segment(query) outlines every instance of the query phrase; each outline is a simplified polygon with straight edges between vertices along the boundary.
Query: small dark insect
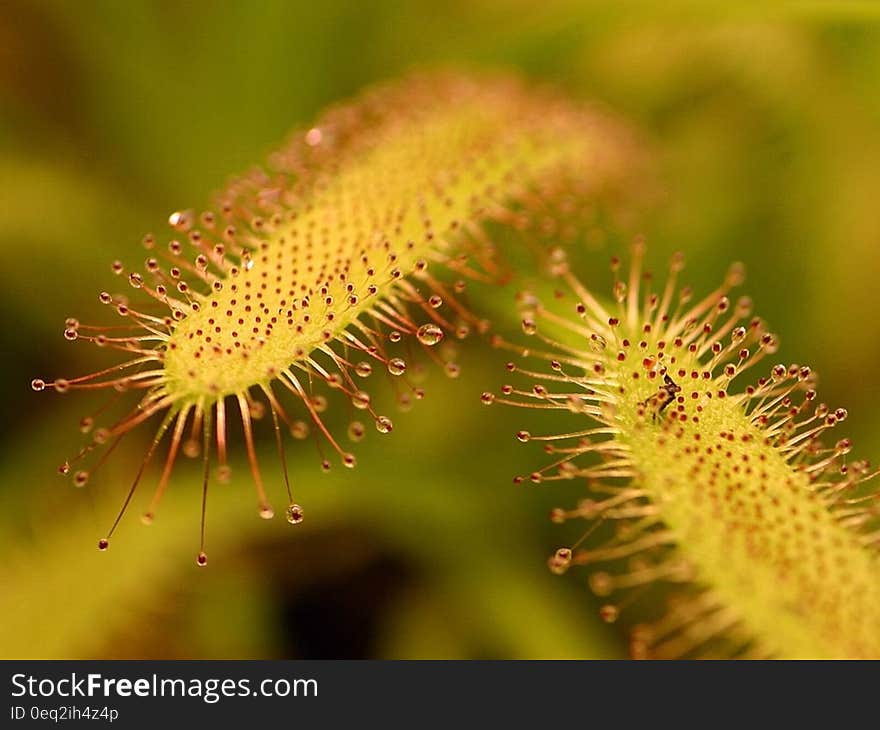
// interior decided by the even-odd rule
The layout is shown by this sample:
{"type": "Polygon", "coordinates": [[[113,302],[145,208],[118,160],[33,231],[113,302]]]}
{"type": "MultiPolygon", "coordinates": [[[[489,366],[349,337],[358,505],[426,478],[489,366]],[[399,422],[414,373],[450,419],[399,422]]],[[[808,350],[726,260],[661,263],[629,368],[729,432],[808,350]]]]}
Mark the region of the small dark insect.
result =
{"type": "Polygon", "coordinates": [[[677,393],[681,391],[681,387],[677,385],[669,375],[665,373],[664,378],[664,387],[663,385],[660,391],[666,395],[657,413],[660,413],[671,403],[677,393]]]}
{"type": "Polygon", "coordinates": [[[657,393],[646,400],[640,405],[653,407],[653,418],[656,419],[674,399],[676,394],[681,391],[681,386],[677,385],[674,381],[668,374],[664,374],[664,384],[659,388],[657,393]]]}

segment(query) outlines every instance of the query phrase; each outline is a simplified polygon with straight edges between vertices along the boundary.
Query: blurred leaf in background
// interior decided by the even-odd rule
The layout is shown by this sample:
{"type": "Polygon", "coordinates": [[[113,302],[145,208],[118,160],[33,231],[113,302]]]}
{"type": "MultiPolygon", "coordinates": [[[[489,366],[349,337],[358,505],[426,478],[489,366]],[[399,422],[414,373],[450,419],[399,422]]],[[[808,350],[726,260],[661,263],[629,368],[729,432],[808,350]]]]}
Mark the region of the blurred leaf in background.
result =
{"type": "MultiPolygon", "coordinates": [[[[75,425],[89,403],[33,397],[30,378],[84,372],[101,363],[100,354],[62,340],[64,317],[99,318],[96,293],[108,285],[110,260],[138,260],[140,239],[174,209],[205,206],[229,175],[260,161],[292,128],[368,84],[433,64],[510,69],[567,90],[573,97],[601,102],[632,120],[649,141],[662,194],[650,211],[634,210],[624,229],[604,231],[582,277],[599,283],[621,238],[643,232],[658,269],[673,250],[684,250],[690,262],[686,279],[708,289],[733,259],[745,261],[757,309],[782,336],[784,359],[810,363],[823,376],[822,395],[833,405],[849,406],[848,428],[862,457],[880,452],[880,385],[871,375],[880,356],[880,326],[872,302],[880,269],[880,87],[880,16],[874,3],[544,2],[280,2],[89,2],[4,0],[0,5],[0,214],[3,397],[6,411],[0,454],[0,657],[622,657],[623,641],[596,618],[596,604],[578,579],[550,576],[544,558],[567,538],[546,521],[548,508],[577,499],[578,485],[514,488],[509,477],[532,470],[535,455],[517,447],[515,415],[479,407],[478,394],[500,382],[502,358],[484,345],[464,349],[462,378],[448,381],[431,372],[426,402],[395,418],[395,434],[359,444],[357,471],[322,475],[307,443],[290,449],[296,487],[307,516],[304,525],[266,524],[254,515],[249,482],[243,475],[210,495],[211,568],[197,571],[198,469],[181,470],[152,529],[127,519],[112,550],[100,555],[93,546],[121,501],[141,444],[118,453],[102,477],[81,491],[55,476],[55,467],[78,445],[75,425]]],[[[515,320],[512,287],[489,303],[501,330],[515,320]]],[[[263,438],[265,473],[273,473],[272,440],[263,438]]],[[[536,278],[523,270],[518,284],[536,278]]]]}

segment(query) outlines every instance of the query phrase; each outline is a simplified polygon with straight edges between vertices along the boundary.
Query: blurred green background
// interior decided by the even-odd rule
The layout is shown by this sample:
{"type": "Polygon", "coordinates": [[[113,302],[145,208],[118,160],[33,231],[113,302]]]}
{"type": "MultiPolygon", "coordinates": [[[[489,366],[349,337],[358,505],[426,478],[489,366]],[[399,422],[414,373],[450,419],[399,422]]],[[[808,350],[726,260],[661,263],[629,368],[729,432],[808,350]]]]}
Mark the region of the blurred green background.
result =
{"type": "MultiPolygon", "coordinates": [[[[607,258],[632,234],[644,233],[657,267],[678,248],[688,253],[687,280],[700,289],[713,288],[731,260],[745,261],[757,309],[781,336],[785,361],[808,362],[820,373],[823,398],[850,411],[847,428],[863,458],[880,453],[880,325],[875,306],[880,276],[880,13],[875,2],[726,3],[427,0],[154,2],[0,0],[0,239],[4,418],[0,458],[0,656],[152,658],[415,657],[623,657],[623,635],[600,622],[582,572],[555,578],[545,568],[548,553],[573,539],[572,529],[549,525],[548,508],[577,500],[578,485],[514,487],[509,479],[544,462],[540,450],[513,440],[527,414],[479,407],[478,394],[503,383],[502,357],[476,342],[462,349],[463,375],[455,381],[430,373],[425,402],[394,418],[395,432],[381,439],[373,432],[357,448],[359,468],[323,475],[309,442],[288,448],[298,498],[307,518],[300,527],[257,519],[243,464],[232,484],[212,490],[209,508],[209,569],[197,570],[199,479],[197,465],[181,463],[155,525],[145,529],[131,513],[106,555],[94,549],[118,506],[148,434],[140,433],[84,491],[57,476],[54,469],[80,443],[76,423],[93,406],[88,398],[32,393],[30,379],[85,373],[102,361],[95,349],[60,337],[65,316],[100,321],[96,292],[113,284],[109,261],[142,259],[138,242],[174,209],[205,206],[230,175],[260,161],[291,129],[367,84],[436,64],[510,70],[557,85],[575,97],[601,102],[634,124],[646,141],[659,194],[651,205],[635,204],[622,229],[611,231],[583,278],[604,285],[607,258]]],[[[515,319],[512,290],[500,294],[494,310],[499,327],[515,319]]],[[[278,474],[271,437],[260,440],[264,475],[278,474]]]]}

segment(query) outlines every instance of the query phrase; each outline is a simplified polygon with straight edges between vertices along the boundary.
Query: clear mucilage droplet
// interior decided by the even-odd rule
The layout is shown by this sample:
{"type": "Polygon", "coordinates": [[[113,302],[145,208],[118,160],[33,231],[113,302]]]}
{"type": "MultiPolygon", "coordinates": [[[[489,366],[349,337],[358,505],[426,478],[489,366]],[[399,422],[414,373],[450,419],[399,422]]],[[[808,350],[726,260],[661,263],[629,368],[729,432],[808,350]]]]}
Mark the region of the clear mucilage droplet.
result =
{"type": "Polygon", "coordinates": [[[443,338],[443,332],[441,328],[434,324],[427,324],[420,327],[417,332],[417,338],[421,344],[428,346],[433,346],[439,343],[443,338]]]}
{"type": "Polygon", "coordinates": [[[286,518],[289,523],[294,525],[299,524],[303,521],[304,517],[303,510],[301,506],[297,504],[290,504],[286,511],[286,518]]]}
{"type": "Polygon", "coordinates": [[[392,358],[388,363],[387,368],[389,373],[396,376],[402,375],[406,369],[406,362],[400,358],[392,358]]]}
{"type": "Polygon", "coordinates": [[[363,424],[359,421],[354,421],[349,424],[348,431],[348,438],[354,442],[359,442],[365,437],[365,429],[363,424]]]}

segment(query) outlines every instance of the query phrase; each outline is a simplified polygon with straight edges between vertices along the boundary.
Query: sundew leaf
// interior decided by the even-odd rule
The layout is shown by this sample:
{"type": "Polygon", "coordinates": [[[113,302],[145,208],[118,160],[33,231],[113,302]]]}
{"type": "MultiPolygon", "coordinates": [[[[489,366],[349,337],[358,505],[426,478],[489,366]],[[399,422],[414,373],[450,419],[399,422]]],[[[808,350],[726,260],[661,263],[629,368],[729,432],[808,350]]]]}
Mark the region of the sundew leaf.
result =
{"type": "MultiPolygon", "coordinates": [[[[418,365],[418,354],[438,362],[451,378],[460,368],[440,342],[486,332],[490,323],[465,302],[468,281],[501,282],[506,275],[489,226],[515,230],[522,244],[540,249],[548,234],[561,241],[575,236],[585,205],[627,171],[631,147],[627,132],[607,116],[511,78],[437,74],[416,76],[366,92],[354,102],[331,109],[313,127],[298,132],[262,166],[236,179],[219,195],[215,211],[171,213],[171,240],[149,235],[143,239],[148,252],[143,271],[128,270],[118,261],[112,269],[134,289],[134,296],[101,292],[98,298],[122,319],[117,326],[91,326],[69,318],[63,336],[126,353],[121,363],[85,376],[32,381],[34,391],[116,390],[99,412],[82,418],[81,428],[92,436],[83,449],[59,468],[82,487],[132,429],[152,419],[160,421],[121,510],[98,546],[105,551],[150,463],[165,450],[159,481],[142,520],[151,522],[166,491],[178,454],[203,458],[203,495],[213,480],[229,481],[227,457],[232,421],[240,422],[260,516],[271,519],[275,514],[254,449],[255,422],[267,415],[274,431],[286,492],[286,518],[294,526],[303,520],[304,509],[294,498],[283,449],[287,431],[299,439],[312,432],[346,468],[357,461],[323,422],[328,390],[341,392],[359,416],[348,427],[355,441],[369,425],[385,435],[393,429],[392,419],[377,408],[362,382],[377,370],[395,380],[403,406],[425,394],[408,376],[418,365]]],[[[196,563],[207,564],[202,515],[203,539],[196,563]]],[[[322,467],[329,469],[333,461],[322,454],[322,467]]]]}
{"type": "Polygon", "coordinates": [[[542,442],[553,461],[516,482],[543,484],[560,480],[585,479],[587,492],[579,504],[552,511],[554,522],[587,521],[590,527],[572,545],[559,549],[549,562],[558,574],[578,565],[589,565],[591,590],[608,601],[600,613],[609,623],[632,614],[631,652],[634,657],[750,657],[855,658],[880,656],[880,512],[876,487],[865,483],[878,474],[866,460],[849,460],[850,439],[828,437],[846,419],[848,411],[819,402],[809,366],[766,363],[778,348],[777,339],[753,313],[748,296],[732,302],[727,293],[743,280],[742,266],[734,265],[720,288],[698,299],[688,287],[676,290],[683,259],[674,257],[667,282],[657,288],[641,266],[643,245],[635,244],[629,276],[619,278],[616,259],[612,301],[605,303],[576,278],[560,254],[555,271],[564,287],[551,302],[523,294],[522,330],[537,342],[527,349],[497,338],[496,344],[550,365],[536,370],[511,361],[509,377],[527,381],[482,394],[484,404],[501,403],[559,413],[568,428],[564,433],[536,434],[521,429],[515,436],[522,442],[542,442]],[[664,598],[668,605],[666,612],[643,621],[642,606],[664,598]],[[745,371],[764,370],[755,383],[743,384],[745,371]]]}

